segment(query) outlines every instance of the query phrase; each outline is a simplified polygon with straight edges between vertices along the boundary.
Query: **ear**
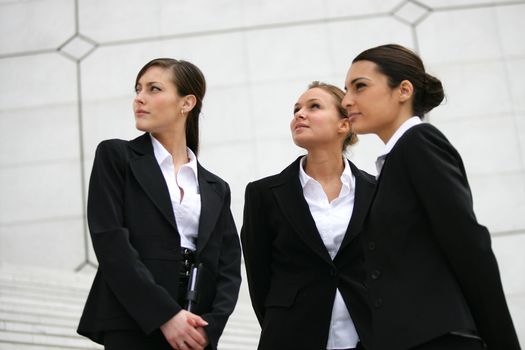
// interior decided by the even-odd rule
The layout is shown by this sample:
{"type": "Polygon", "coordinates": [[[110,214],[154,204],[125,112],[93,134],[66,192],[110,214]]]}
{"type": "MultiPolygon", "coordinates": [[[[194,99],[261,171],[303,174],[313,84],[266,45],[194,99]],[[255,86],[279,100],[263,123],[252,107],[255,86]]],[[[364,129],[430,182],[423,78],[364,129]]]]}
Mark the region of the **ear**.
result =
{"type": "Polygon", "coordinates": [[[399,92],[399,96],[400,102],[405,102],[411,99],[413,95],[414,89],[413,85],[412,84],[409,80],[403,80],[400,84],[398,88],[399,92]]]}
{"type": "Polygon", "coordinates": [[[189,113],[195,106],[197,101],[195,96],[190,94],[191,95],[187,95],[182,98],[182,109],[183,109],[185,113],[189,113]]]}
{"type": "Polygon", "coordinates": [[[338,132],[338,133],[346,135],[351,131],[351,127],[349,119],[345,117],[345,118],[340,119],[339,123],[338,132]]]}

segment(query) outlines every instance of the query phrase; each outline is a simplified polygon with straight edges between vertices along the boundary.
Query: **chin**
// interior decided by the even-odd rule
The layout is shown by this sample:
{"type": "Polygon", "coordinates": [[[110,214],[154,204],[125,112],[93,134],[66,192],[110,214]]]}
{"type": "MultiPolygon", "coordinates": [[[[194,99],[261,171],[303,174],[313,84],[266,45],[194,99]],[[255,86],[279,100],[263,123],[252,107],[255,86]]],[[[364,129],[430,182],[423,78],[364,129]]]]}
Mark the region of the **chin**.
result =
{"type": "Polygon", "coordinates": [[[359,135],[360,134],[368,134],[372,132],[371,130],[364,125],[355,124],[353,125],[352,126],[352,132],[359,135]]]}
{"type": "Polygon", "coordinates": [[[150,132],[149,128],[141,123],[137,122],[136,125],[136,129],[143,132],[150,132]]]}
{"type": "Polygon", "coordinates": [[[308,147],[309,143],[308,141],[303,139],[300,137],[293,137],[293,142],[299,147],[305,149],[308,147]]]}

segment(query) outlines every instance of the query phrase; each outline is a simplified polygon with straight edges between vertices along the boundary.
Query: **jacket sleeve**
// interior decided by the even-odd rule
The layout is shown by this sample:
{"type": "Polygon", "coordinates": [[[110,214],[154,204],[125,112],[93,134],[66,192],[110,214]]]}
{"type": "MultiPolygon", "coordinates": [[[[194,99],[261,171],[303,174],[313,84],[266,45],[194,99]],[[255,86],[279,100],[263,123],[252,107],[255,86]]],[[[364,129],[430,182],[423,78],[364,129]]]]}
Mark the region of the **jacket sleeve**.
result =
{"type": "Polygon", "coordinates": [[[263,206],[260,196],[254,183],[250,183],[246,188],[245,195],[245,199],[243,225],[241,231],[241,239],[243,250],[246,271],[252,305],[260,325],[262,326],[265,314],[265,300],[270,288],[271,274],[271,252],[272,246],[268,224],[264,216],[266,212],[263,206]]]}
{"type": "Polygon", "coordinates": [[[457,151],[437,129],[429,125],[421,128],[415,132],[408,131],[407,140],[403,144],[403,159],[411,181],[429,219],[435,238],[446,258],[460,285],[479,332],[489,349],[519,349],[519,343],[507,305],[501,282],[498,266],[491,247],[491,239],[488,230],[478,223],[474,213],[471,193],[463,163],[457,151]]]}
{"type": "Polygon", "coordinates": [[[99,268],[104,280],[118,300],[129,314],[140,326],[145,333],[149,334],[175,315],[181,308],[171,297],[164,288],[155,283],[154,279],[150,272],[140,260],[139,255],[130,242],[129,232],[124,220],[124,187],[127,169],[126,146],[124,142],[115,140],[102,142],[97,149],[90,179],[87,211],[89,228],[95,253],[99,263],[99,268]]]}
{"type": "Polygon", "coordinates": [[[217,288],[211,311],[201,316],[210,324],[206,327],[206,332],[209,339],[210,347],[214,350],[216,350],[219,339],[226,325],[228,319],[235,307],[238,297],[241,280],[240,268],[241,260],[241,252],[239,238],[230,207],[231,197],[230,187],[226,183],[226,194],[220,218],[219,227],[223,231],[217,278],[216,282],[217,288]]]}

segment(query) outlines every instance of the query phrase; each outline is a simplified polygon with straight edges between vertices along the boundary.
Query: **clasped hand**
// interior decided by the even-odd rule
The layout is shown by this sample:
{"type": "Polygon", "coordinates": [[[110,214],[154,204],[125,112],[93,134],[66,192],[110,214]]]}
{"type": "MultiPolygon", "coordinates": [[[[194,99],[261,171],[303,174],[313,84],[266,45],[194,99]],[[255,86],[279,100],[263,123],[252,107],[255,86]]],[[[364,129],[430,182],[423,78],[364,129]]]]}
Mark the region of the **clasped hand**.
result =
{"type": "Polygon", "coordinates": [[[182,310],[174,316],[160,327],[161,330],[164,336],[173,349],[178,350],[202,350],[208,345],[208,339],[203,327],[209,324],[199,316],[185,310],[182,310]]]}

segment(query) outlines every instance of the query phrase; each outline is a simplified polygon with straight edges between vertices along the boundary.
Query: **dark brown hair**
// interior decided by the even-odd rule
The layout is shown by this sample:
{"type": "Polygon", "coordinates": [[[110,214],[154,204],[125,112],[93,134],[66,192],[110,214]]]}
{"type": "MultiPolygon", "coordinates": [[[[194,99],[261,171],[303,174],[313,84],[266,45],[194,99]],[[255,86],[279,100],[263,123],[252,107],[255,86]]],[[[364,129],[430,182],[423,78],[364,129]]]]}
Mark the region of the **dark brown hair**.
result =
{"type": "Polygon", "coordinates": [[[444,92],[441,81],[430,74],[426,73],[424,65],[420,57],[412,51],[402,46],[395,44],[389,44],[372,48],[364,51],[354,58],[353,63],[359,61],[370,61],[376,64],[380,72],[388,77],[390,87],[394,88],[400,85],[403,80],[407,80],[411,82],[414,88],[413,113],[421,118],[428,112],[441,103],[444,98],[444,92]]]}
{"type": "Polygon", "coordinates": [[[203,74],[199,68],[192,63],[182,60],[177,60],[169,58],[158,58],[149,62],[138,72],[135,83],[135,87],[139,80],[146,71],[152,67],[159,67],[168,70],[172,73],[172,81],[176,88],[179,96],[195,95],[196,103],[194,107],[189,113],[186,121],[185,130],[187,146],[197,155],[199,147],[199,117],[202,107],[202,103],[206,89],[206,82],[203,74]]]}
{"type": "MultiPolygon", "coordinates": [[[[321,89],[330,94],[334,98],[336,106],[341,118],[347,118],[347,110],[343,107],[342,102],[345,94],[343,90],[333,85],[317,81],[313,81],[308,87],[308,89],[317,88],[321,89]]],[[[343,151],[349,146],[357,143],[358,139],[356,134],[350,132],[346,137],[343,142],[343,151]]]]}

